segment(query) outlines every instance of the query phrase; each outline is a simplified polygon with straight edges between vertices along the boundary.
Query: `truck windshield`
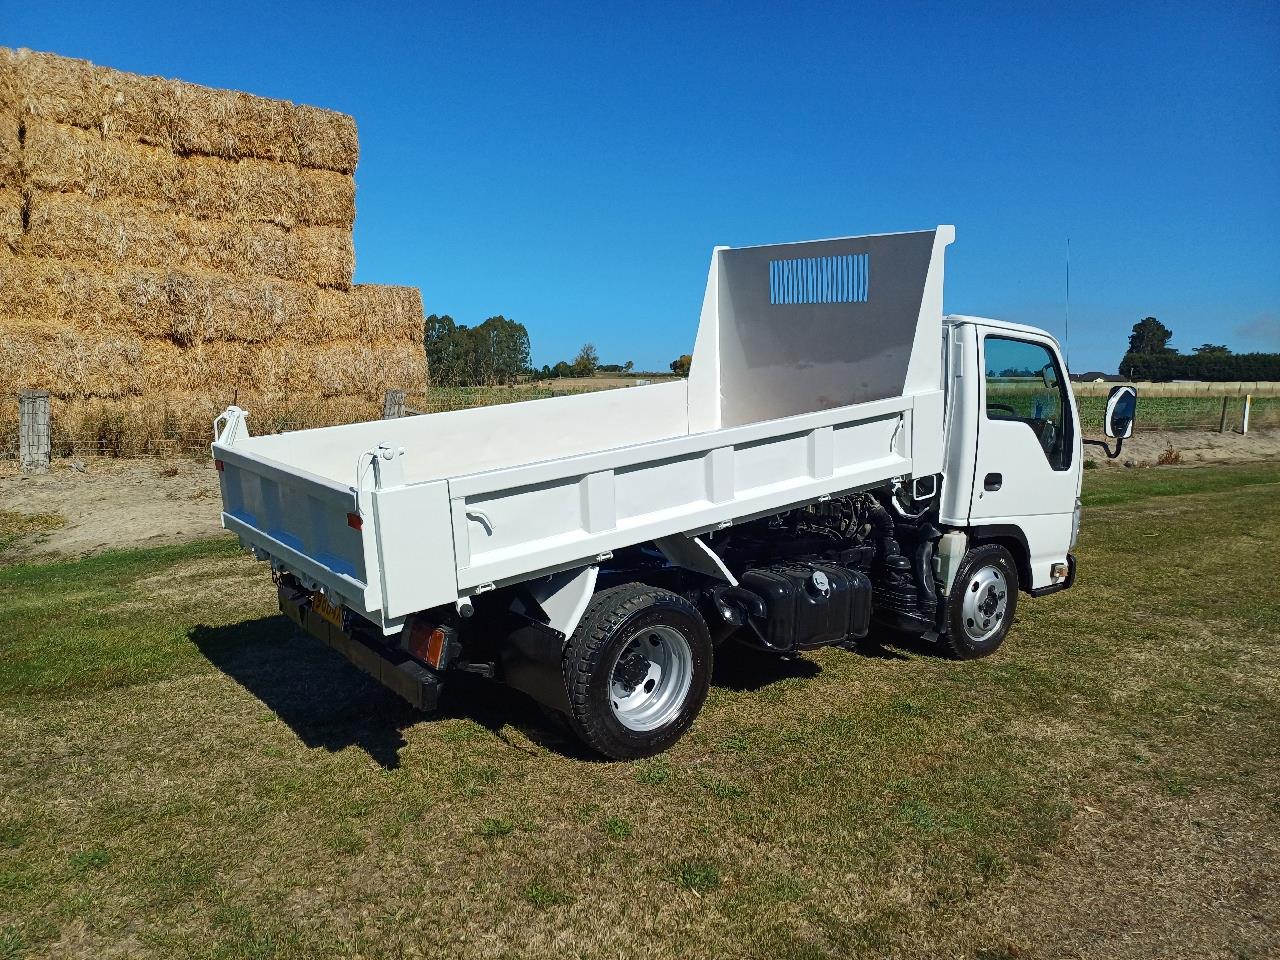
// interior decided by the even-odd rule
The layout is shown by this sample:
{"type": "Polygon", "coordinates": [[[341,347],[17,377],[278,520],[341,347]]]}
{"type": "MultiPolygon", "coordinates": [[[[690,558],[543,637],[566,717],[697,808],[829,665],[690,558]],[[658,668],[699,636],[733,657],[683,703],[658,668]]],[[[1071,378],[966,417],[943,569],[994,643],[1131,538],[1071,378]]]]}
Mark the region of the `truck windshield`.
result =
{"type": "Polygon", "coordinates": [[[996,336],[987,336],[984,342],[986,415],[988,419],[1022,422],[1034,432],[1051,467],[1055,470],[1067,470],[1071,464],[1073,441],[1065,379],[1052,352],[1042,344],[996,336]]]}

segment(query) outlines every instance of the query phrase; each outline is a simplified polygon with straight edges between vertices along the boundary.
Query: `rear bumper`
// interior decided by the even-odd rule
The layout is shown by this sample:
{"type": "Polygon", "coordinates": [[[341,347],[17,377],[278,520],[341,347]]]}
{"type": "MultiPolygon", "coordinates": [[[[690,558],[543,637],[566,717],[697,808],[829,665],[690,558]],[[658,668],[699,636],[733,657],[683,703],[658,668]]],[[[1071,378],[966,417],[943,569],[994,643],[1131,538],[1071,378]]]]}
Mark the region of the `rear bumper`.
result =
{"type": "Polygon", "coordinates": [[[442,685],[440,676],[396,649],[368,643],[351,632],[337,628],[318,614],[312,607],[309,593],[282,581],[278,588],[280,610],[305,631],[343,656],[356,666],[402,697],[413,706],[426,712],[436,709],[442,685]]]}
{"type": "Polygon", "coordinates": [[[1077,563],[1074,554],[1067,553],[1068,574],[1065,580],[1061,582],[1030,590],[1029,594],[1033,597],[1040,597],[1063,591],[1072,587],[1076,581],[1077,563]]]}

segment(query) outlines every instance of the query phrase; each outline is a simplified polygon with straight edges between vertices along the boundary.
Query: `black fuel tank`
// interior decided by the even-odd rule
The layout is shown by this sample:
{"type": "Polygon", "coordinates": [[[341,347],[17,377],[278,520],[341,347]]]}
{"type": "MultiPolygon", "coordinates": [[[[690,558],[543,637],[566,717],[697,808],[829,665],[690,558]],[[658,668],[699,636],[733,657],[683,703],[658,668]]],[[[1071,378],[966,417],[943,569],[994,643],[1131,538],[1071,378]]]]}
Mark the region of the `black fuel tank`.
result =
{"type": "Polygon", "coordinates": [[[831,564],[787,562],[749,570],[740,577],[741,586],[761,597],[767,612],[765,618],[751,617],[750,621],[756,638],[768,649],[783,652],[813,648],[851,638],[866,637],[870,621],[872,589],[870,579],[860,571],[831,564]]]}

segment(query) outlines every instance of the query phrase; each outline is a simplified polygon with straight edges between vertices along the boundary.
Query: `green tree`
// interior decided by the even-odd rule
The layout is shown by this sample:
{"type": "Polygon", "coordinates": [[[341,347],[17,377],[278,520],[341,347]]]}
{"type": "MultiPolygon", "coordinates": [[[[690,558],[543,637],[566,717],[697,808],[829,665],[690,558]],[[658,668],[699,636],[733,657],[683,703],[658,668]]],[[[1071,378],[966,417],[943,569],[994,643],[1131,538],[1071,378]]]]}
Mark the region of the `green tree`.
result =
{"type": "Polygon", "coordinates": [[[589,377],[593,375],[599,365],[599,356],[594,344],[588,342],[582,346],[572,364],[573,375],[580,377],[589,377]]]}
{"type": "Polygon", "coordinates": [[[521,324],[498,314],[487,319],[475,329],[475,341],[477,382],[484,385],[511,384],[528,371],[530,359],[530,341],[526,328],[521,324]]]}
{"type": "Polygon", "coordinates": [[[451,316],[432,314],[426,318],[424,325],[424,343],[431,383],[436,386],[449,387],[461,385],[467,374],[469,367],[465,334],[459,332],[466,330],[465,326],[460,329],[451,316]]]}
{"type": "Polygon", "coordinates": [[[1146,355],[1171,354],[1176,352],[1167,345],[1172,336],[1172,331],[1157,319],[1149,316],[1134,325],[1129,340],[1128,352],[1146,355]]]}
{"type": "Polygon", "coordinates": [[[474,329],[458,324],[449,315],[439,316],[434,314],[426,318],[424,326],[424,342],[432,384],[443,387],[478,386],[513,383],[528,371],[530,351],[529,335],[523,325],[499,315],[489,318],[474,329]]]}
{"type": "Polygon", "coordinates": [[[1231,355],[1231,350],[1225,345],[1221,345],[1205,343],[1193,349],[1193,354],[1203,356],[1227,356],[1231,355]]]}
{"type": "Polygon", "coordinates": [[[1135,368],[1151,358],[1177,355],[1177,351],[1169,347],[1168,343],[1172,336],[1172,331],[1155,317],[1149,316],[1134,324],[1130,335],[1128,349],[1120,364],[1120,374],[1133,377],[1135,368]]]}
{"type": "Polygon", "coordinates": [[[670,368],[673,373],[683,377],[687,377],[691,368],[692,356],[686,353],[670,363],[670,368]]]}

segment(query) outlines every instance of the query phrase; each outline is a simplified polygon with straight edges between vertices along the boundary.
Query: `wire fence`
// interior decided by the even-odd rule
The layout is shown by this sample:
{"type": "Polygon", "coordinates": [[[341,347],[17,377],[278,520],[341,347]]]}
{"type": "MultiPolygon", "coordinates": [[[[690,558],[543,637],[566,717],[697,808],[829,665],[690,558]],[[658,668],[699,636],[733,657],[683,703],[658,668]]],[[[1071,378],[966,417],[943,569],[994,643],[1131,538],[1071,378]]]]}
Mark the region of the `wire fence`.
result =
{"type": "MultiPolygon", "coordinates": [[[[1148,396],[1139,391],[1135,430],[1215,430],[1240,432],[1243,426],[1246,396],[1148,396]]],[[[1086,434],[1102,434],[1107,398],[1103,396],[1077,396],[1076,400],[1082,428],[1086,434]]],[[[1249,430],[1280,426],[1280,397],[1250,397],[1249,430]]]]}

